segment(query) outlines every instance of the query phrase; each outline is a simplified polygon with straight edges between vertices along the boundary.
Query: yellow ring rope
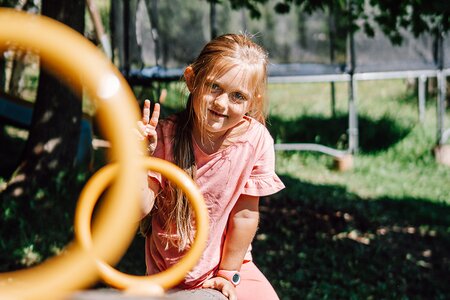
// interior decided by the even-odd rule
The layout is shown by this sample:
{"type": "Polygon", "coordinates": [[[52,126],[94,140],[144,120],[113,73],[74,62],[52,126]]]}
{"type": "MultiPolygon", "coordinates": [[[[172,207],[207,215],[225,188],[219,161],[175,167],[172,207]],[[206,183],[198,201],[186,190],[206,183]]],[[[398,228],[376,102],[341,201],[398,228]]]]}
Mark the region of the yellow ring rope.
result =
{"type": "MultiPolygon", "coordinates": [[[[183,279],[185,274],[193,268],[200,257],[205,246],[208,232],[208,213],[201,194],[193,180],[182,170],[175,165],[164,160],[156,158],[148,157],[143,159],[143,167],[160,173],[183,189],[195,213],[196,219],[195,223],[197,228],[196,232],[195,239],[188,252],[179,262],[163,272],[149,276],[135,276],[122,273],[100,260],[97,261],[102,278],[105,282],[114,287],[138,293],[145,290],[146,285],[151,290],[155,286],[160,286],[165,289],[175,286],[183,279]]],[[[115,177],[118,171],[117,165],[113,164],[100,169],[86,184],[80,197],[76,211],[75,220],[75,231],[76,237],[84,248],[88,249],[92,247],[92,241],[90,227],[91,216],[98,198],[115,177]]]]}

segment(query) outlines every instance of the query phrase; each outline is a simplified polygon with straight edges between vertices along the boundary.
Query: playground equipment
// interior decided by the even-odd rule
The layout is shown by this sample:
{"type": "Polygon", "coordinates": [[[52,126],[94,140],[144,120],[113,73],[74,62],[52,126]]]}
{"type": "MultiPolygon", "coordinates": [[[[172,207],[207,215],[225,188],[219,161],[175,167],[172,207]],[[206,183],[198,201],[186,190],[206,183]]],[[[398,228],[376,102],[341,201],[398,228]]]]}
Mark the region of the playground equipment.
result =
{"type": "MultiPolygon", "coordinates": [[[[144,167],[158,172],[165,175],[166,177],[184,190],[197,216],[197,229],[194,243],[191,246],[189,253],[181,259],[179,263],[168,269],[160,273],[150,276],[137,276],[124,274],[116,270],[100,259],[97,259],[98,269],[103,280],[110,285],[120,289],[126,290],[132,293],[144,291],[157,291],[164,289],[168,289],[176,285],[190,269],[194,267],[203,250],[206,239],[208,223],[206,208],[202,201],[203,197],[190,177],[175,165],[164,160],[151,157],[147,157],[143,162],[144,167]]],[[[103,191],[112,181],[118,175],[119,165],[115,164],[110,164],[97,172],[86,185],[80,197],[76,211],[75,220],[75,234],[77,239],[85,249],[89,249],[93,248],[90,227],[90,222],[95,204],[103,191]]]]}
{"type": "Polygon", "coordinates": [[[129,132],[139,117],[139,107],[129,86],[114,66],[96,47],[75,31],[47,17],[31,15],[8,9],[0,8],[0,51],[4,51],[9,47],[26,48],[39,54],[42,62],[52,73],[59,76],[68,83],[76,81],[72,78],[81,78],[82,84],[90,98],[96,101],[101,124],[109,129],[104,131],[112,146],[111,157],[117,163],[101,170],[89,181],[79,198],[75,224],[76,239],[69,245],[62,255],[54,257],[35,267],[12,272],[0,273],[0,294],[2,299],[57,299],[95,283],[100,277],[115,287],[141,293],[157,293],[176,284],[193,265],[200,256],[205,244],[208,226],[207,211],[201,196],[192,179],[177,167],[167,162],[150,158],[144,160],[136,154],[141,150],[137,141],[129,132]],[[134,221],[139,218],[139,200],[138,189],[139,175],[144,167],[160,172],[184,189],[195,211],[197,228],[195,244],[180,264],[160,274],[143,278],[128,276],[112,269],[109,265],[116,263],[124,253],[134,236],[136,228],[134,221]],[[97,214],[93,227],[93,238],[91,238],[90,220],[95,201],[112,180],[114,176],[114,185],[110,187],[97,214]]]}

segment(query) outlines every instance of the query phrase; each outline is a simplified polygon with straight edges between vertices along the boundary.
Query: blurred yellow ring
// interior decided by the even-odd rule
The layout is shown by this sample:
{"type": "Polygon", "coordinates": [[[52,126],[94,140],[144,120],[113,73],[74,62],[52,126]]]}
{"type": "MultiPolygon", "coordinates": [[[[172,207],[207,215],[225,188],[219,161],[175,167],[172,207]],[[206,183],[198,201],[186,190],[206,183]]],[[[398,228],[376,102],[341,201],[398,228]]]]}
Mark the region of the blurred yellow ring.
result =
{"type": "MultiPolygon", "coordinates": [[[[195,218],[196,230],[195,239],[188,252],[179,262],[163,272],[149,276],[142,276],[130,275],[120,272],[104,262],[99,258],[97,262],[102,279],[110,285],[119,289],[130,290],[135,288],[140,289],[146,285],[154,285],[163,287],[165,289],[171,288],[180,282],[189,271],[194,267],[201,255],[206,243],[208,232],[208,212],[201,193],[194,182],[185,172],[175,165],[167,161],[161,159],[150,157],[142,158],[141,167],[155,171],[160,173],[181,188],[185,193],[195,213],[195,218]]],[[[92,240],[90,227],[92,214],[96,203],[102,193],[119,173],[117,164],[110,164],[99,170],[88,182],[85,186],[80,197],[76,210],[75,221],[75,236],[82,246],[89,251],[92,247],[92,240]]],[[[123,199],[124,203],[130,199],[123,199]]]]}
{"type": "MultiPolygon", "coordinates": [[[[40,56],[42,64],[69,85],[81,79],[84,88],[91,99],[98,100],[97,109],[104,132],[113,145],[112,159],[120,163],[118,174],[113,187],[105,200],[108,209],[100,209],[96,228],[97,236],[95,250],[97,256],[110,263],[116,263],[126,250],[135,235],[134,227],[128,221],[134,218],[133,213],[138,210],[138,178],[139,162],[136,154],[141,150],[133,136],[129,134],[129,128],[135,127],[135,122],[139,117],[139,108],[132,92],[120,73],[98,48],[77,32],[61,23],[46,17],[33,15],[11,9],[0,8],[0,53],[10,48],[23,49],[35,52],[40,56]],[[127,197],[136,199],[135,203],[125,203],[121,200],[127,197]],[[116,232],[123,232],[119,236],[116,232]]],[[[0,273],[0,294],[2,299],[54,299],[64,297],[70,292],[88,286],[98,280],[97,267],[92,258],[75,243],[70,243],[63,255],[54,257],[35,267],[12,272],[0,273]]]]}

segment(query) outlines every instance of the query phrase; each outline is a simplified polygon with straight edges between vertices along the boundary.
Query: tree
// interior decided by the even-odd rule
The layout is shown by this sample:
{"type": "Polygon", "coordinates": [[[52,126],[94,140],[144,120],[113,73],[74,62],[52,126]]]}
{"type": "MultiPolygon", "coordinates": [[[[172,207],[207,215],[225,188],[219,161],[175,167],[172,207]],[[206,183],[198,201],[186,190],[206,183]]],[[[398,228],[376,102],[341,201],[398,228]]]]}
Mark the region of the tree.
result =
{"type": "MultiPolygon", "coordinates": [[[[400,44],[402,41],[401,30],[406,30],[413,33],[416,37],[424,33],[430,33],[439,34],[448,32],[450,28],[450,7],[447,1],[435,0],[406,0],[402,1],[392,0],[372,0],[368,1],[364,0],[278,0],[274,8],[279,13],[288,13],[292,6],[299,6],[307,13],[311,13],[318,10],[328,10],[331,6],[335,9],[346,13],[351,29],[355,31],[361,28],[370,36],[374,35],[374,26],[378,25],[386,36],[395,44],[400,44]]],[[[251,16],[257,18],[261,16],[259,5],[267,2],[267,0],[229,0],[233,8],[239,8],[246,7],[250,12],[251,16]]]]}

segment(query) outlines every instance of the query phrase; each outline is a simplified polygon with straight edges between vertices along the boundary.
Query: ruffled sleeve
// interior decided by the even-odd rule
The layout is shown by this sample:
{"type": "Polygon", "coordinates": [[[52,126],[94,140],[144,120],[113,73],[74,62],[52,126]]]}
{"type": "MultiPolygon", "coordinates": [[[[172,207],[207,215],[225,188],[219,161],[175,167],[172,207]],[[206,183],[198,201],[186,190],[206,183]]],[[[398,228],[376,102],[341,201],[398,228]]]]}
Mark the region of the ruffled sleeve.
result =
{"type": "Polygon", "coordinates": [[[281,180],[274,172],[272,175],[257,177],[251,177],[244,187],[243,194],[247,195],[256,196],[265,196],[273,194],[281,190],[285,187],[281,180]]]}
{"type": "Polygon", "coordinates": [[[268,132],[264,130],[262,137],[256,151],[256,157],[258,157],[253,167],[249,178],[244,187],[243,193],[242,194],[261,197],[273,194],[285,188],[285,186],[275,172],[275,162],[274,143],[272,138],[268,132]]]}

